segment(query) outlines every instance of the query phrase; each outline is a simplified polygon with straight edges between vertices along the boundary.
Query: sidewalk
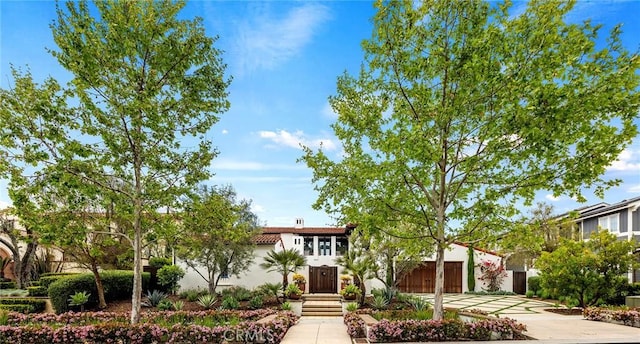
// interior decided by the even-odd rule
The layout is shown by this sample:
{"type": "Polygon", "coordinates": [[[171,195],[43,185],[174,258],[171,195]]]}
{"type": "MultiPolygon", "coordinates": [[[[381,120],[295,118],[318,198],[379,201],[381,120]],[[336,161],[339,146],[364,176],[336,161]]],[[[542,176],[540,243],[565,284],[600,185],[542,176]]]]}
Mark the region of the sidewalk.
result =
{"type": "Polygon", "coordinates": [[[281,344],[352,344],[351,339],[347,333],[347,329],[343,322],[343,317],[326,317],[302,316],[298,323],[289,329],[282,341],[281,344]]]}

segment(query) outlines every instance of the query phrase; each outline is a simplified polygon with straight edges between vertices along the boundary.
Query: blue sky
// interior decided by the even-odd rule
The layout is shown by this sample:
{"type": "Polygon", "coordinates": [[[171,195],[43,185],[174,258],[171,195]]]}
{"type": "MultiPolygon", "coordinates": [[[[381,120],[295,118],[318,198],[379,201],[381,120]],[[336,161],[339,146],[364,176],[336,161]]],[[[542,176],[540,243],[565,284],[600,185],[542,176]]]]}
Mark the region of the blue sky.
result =
{"type": "MultiPolygon", "coordinates": [[[[316,148],[321,142],[330,156],[340,156],[340,144],[332,134],[330,124],[337,118],[328,105],[328,96],[335,94],[337,76],[346,71],[356,74],[362,61],[361,41],[371,35],[372,25],[370,19],[374,12],[371,1],[308,2],[304,1],[192,1],[180,15],[185,17],[202,16],[208,34],[221,36],[216,46],[224,51],[223,58],[228,66],[227,73],[233,76],[230,92],[231,108],[211,130],[208,135],[221,152],[212,165],[215,176],[209,184],[232,184],[242,198],[252,199],[254,212],[269,226],[293,226],[295,218],[303,217],[307,226],[335,225],[330,215],[311,209],[316,197],[311,180],[312,172],[304,165],[295,162],[301,156],[300,143],[316,148]]],[[[41,80],[50,75],[64,83],[70,78],[45,48],[55,48],[49,27],[55,16],[55,3],[51,1],[0,1],[0,86],[9,88],[9,65],[29,66],[35,79],[41,80]]],[[[640,47],[640,1],[580,1],[569,18],[573,21],[588,19],[604,24],[607,30],[615,23],[623,23],[623,41],[628,50],[637,51],[640,47]]],[[[623,183],[605,194],[604,201],[587,193],[588,204],[602,201],[612,203],[640,195],[640,138],[633,143],[607,171],[607,177],[623,179],[623,183]]],[[[552,203],[559,213],[581,206],[565,196],[555,198],[547,192],[540,192],[537,200],[552,203]]],[[[6,190],[7,181],[0,180],[0,209],[10,203],[6,190]]],[[[525,3],[515,2],[514,13],[521,11],[525,3]]]]}

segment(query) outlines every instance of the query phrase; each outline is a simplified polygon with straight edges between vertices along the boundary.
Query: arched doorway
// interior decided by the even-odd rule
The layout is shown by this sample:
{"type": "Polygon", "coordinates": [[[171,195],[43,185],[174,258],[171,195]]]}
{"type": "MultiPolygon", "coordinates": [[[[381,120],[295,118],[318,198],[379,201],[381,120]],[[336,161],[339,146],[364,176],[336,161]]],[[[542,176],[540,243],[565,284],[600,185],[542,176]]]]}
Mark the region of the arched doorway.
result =
{"type": "Polygon", "coordinates": [[[4,262],[8,259],[10,260],[12,259],[12,255],[8,252],[4,248],[0,247],[0,260],[1,258],[0,265],[1,263],[0,268],[3,268],[1,276],[3,275],[5,279],[15,280],[15,276],[13,274],[13,261],[9,262],[8,264],[4,262]]]}

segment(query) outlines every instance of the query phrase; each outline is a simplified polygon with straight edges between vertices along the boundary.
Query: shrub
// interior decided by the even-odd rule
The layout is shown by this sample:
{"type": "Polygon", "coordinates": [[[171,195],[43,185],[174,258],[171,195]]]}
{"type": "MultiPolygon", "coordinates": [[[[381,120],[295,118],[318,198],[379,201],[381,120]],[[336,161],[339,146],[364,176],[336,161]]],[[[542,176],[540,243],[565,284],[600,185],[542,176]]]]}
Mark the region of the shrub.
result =
{"type": "MultiPolygon", "coordinates": [[[[89,273],[84,273],[63,276],[49,285],[48,292],[52,304],[57,314],[69,311],[67,301],[69,297],[77,292],[86,292],[91,294],[86,307],[97,305],[97,289],[93,274],[89,273]]],[[[106,301],[127,299],[131,297],[133,286],[133,271],[110,270],[102,272],[101,276],[105,294],[106,301]]],[[[149,273],[143,273],[143,289],[148,285],[150,276],[149,273]]]]}
{"type": "Polygon", "coordinates": [[[190,302],[194,302],[197,301],[200,296],[208,294],[208,291],[204,290],[192,289],[188,290],[186,290],[181,292],[179,295],[180,298],[185,299],[190,302]]]}
{"type": "Polygon", "coordinates": [[[249,301],[249,307],[252,309],[258,309],[262,307],[263,305],[263,300],[262,296],[256,295],[249,301]]]}
{"type": "Polygon", "coordinates": [[[265,283],[257,287],[258,292],[259,292],[269,297],[273,296],[277,299],[280,294],[281,294],[282,290],[282,283],[265,283]]]}
{"type": "Polygon", "coordinates": [[[28,294],[29,296],[38,297],[47,296],[48,294],[48,290],[46,287],[40,286],[29,286],[31,287],[27,287],[28,294]]]}
{"type": "Polygon", "coordinates": [[[419,311],[423,311],[428,309],[430,305],[428,301],[425,299],[415,296],[417,297],[414,297],[410,298],[408,302],[414,310],[419,311]]]}
{"type": "Polygon", "coordinates": [[[162,311],[168,311],[173,310],[174,306],[173,308],[174,304],[171,301],[167,299],[164,299],[157,304],[157,308],[162,311]]]}
{"type": "Polygon", "coordinates": [[[185,273],[183,269],[176,265],[165,265],[157,271],[158,283],[166,288],[170,293],[174,293],[177,289],[179,280],[184,277],[185,273]]]}
{"type": "Polygon", "coordinates": [[[248,289],[244,287],[240,286],[233,286],[222,291],[221,293],[223,298],[229,297],[230,296],[240,301],[248,301],[250,300],[252,296],[252,292],[248,289]]]}
{"type": "Polygon", "coordinates": [[[2,281],[4,282],[0,282],[0,289],[16,289],[17,286],[15,282],[11,281],[2,281]]]}
{"type": "Polygon", "coordinates": [[[377,309],[375,310],[385,309],[389,303],[388,302],[384,295],[379,295],[374,297],[372,302],[371,304],[372,308],[377,309]]]}
{"type": "Polygon", "coordinates": [[[533,291],[535,295],[540,288],[541,288],[540,285],[541,281],[539,276],[532,276],[528,278],[528,290],[533,291]]]}
{"type": "Polygon", "coordinates": [[[224,309],[229,310],[233,310],[237,309],[241,306],[240,305],[239,301],[232,296],[228,296],[222,299],[221,308],[224,309]]]}
{"type": "Polygon", "coordinates": [[[355,312],[359,307],[358,303],[354,302],[352,302],[347,304],[346,309],[349,312],[355,312]]]}
{"type": "Polygon", "coordinates": [[[533,298],[531,297],[535,296],[535,292],[532,290],[528,290],[525,295],[528,298],[533,298]]]}
{"type": "Polygon", "coordinates": [[[149,260],[148,265],[154,268],[159,269],[160,269],[165,266],[170,265],[172,264],[172,260],[171,258],[161,257],[151,257],[149,260]]]}
{"type": "Polygon", "coordinates": [[[208,309],[212,309],[217,299],[215,295],[207,294],[200,296],[197,301],[197,304],[203,307],[208,310],[208,309]]]}
{"type": "Polygon", "coordinates": [[[176,300],[172,305],[173,310],[177,311],[181,311],[184,307],[185,303],[184,302],[180,300],[176,300]]]}
{"type": "Polygon", "coordinates": [[[46,307],[46,301],[42,299],[26,298],[4,298],[0,300],[0,308],[8,310],[16,311],[22,313],[39,313],[44,311],[46,307]]]}
{"type": "Polygon", "coordinates": [[[286,301],[281,304],[280,308],[285,311],[290,311],[292,308],[291,304],[287,301],[286,301]]]}
{"type": "Polygon", "coordinates": [[[161,302],[166,300],[167,298],[167,294],[163,292],[156,290],[154,290],[147,293],[146,300],[143,304],[149,307],[157,307],[161,302]]]}

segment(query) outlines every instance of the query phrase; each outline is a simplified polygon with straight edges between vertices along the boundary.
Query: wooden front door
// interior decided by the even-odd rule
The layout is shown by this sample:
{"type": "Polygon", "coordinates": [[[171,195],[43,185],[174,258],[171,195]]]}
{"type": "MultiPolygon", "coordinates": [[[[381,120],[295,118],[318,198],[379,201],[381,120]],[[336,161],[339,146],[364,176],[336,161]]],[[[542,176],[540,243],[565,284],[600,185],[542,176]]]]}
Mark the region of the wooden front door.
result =
{"type": "Polygon", "coordinates": [[[526,294],[526,272],[524,271],[514,271],[513,274],[513,292],[517,294],[523,295],[526,294]]]}
{"type": "Polygon", "coordinates": [[[309,267],[309,293],[337,293],[337,267],[332,267],[324,265],[324,266],[309,267]]]}
{"type": "MultiPolygon", "coordinates": [[[[436,273],[435,262],[425,262],[423,265],[415,269],[404,277],[401,281],[398,287],[400,291],[414,293],[435,293],[435,283],[436,273]]],[[[462,293],[462,262],[445,262],[444,281],[444,293],[462,293]]]]}

